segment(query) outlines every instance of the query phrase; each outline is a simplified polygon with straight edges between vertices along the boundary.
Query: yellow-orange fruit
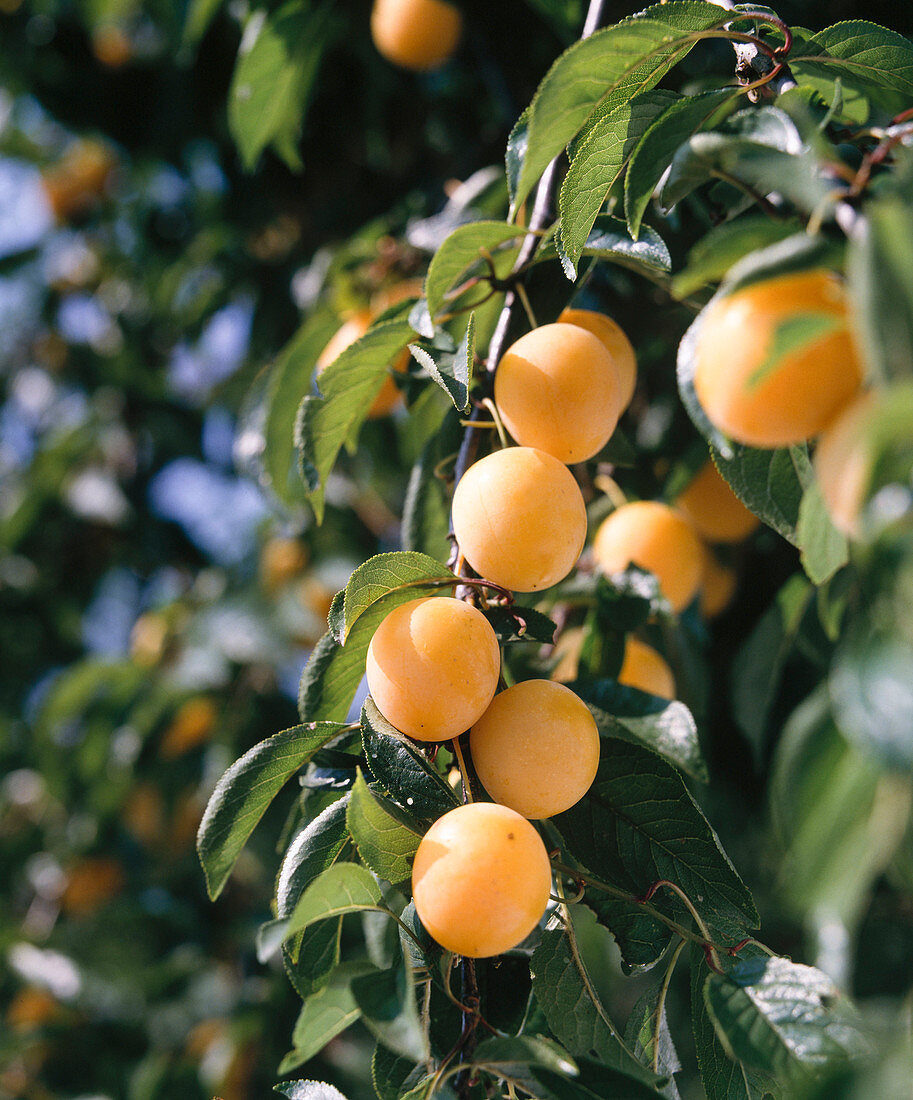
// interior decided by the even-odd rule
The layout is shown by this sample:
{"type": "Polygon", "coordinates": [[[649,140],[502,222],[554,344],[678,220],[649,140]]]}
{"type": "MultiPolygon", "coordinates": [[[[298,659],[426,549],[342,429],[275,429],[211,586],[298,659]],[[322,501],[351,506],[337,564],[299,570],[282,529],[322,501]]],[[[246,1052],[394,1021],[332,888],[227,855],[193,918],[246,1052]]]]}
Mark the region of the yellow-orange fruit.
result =
{"type": "Polygon", "coordinates": [[[850,538],[858,537],[860,513],[865,500],[872,471],[872,457],[867,446],[866,431],[875,407],[875,391],[870,391],[861,395],[827,428],[818,441],[814,457],[814,466],[823,498],[834,527],[850,538]]]}
{"type": "Polygon", "coordinates": [[[432,597],[409,601],[390,612],[376,630],[368,648],[366,672],[369,691],[380,712],[396,729],[420,741],[448,740],[466,731],[484,712],[496,692],[500,671],[500,649],[493,628],[478,609],[452,597],[432,597]]]}
{"type": "Polygon", "coordinates": [[[76,916],[89,916],[123,889],[126,879],[122,865],[115,858],[99,857],[85,860],[76,865],[68,872],[66,885],[61,898],[61,906],[65,913],[76,916]]]}
{"type": "Polygon", "coordinates": [[[704,568],[702,577],[699,604],[702,615],[706,618],[714,618],[727,608],[731,602],[737,588],[737,576],[734,570],[720,562],[711,549],[705,547],[704,568]]]}
{"type": "Polygon", "coordinates": [[[621,384],[621,412],[629,405],[635,391],[637,374],[635,353],[632,344],[623,330],[613,319],[604,314],[589,310],[566,308],[559,317],[557,321],[575,325],[585,329],[601,340],[610,354],[619,372],[621,384]]]}
{"type": "Polygon", "coordinates": [[[598,453],[611,437],[621,412],[621,382],[618,369],[604,344],[590,332],[573,324],[554,323],[535,328],[516,341],[500,359],[495,377],[494,399],[503,422],[517,443],[545,451],[567,464],[585,461],[598,453]]]}
{"type": "Polygon", "coordinates": [[[48,1023],[61,1013],[61,1004],[49,991],[37,986],[25,986],[17,992],[7,1007],[6,1022],[11,1031],[21,1033],[32,1031],[48,1023]]]}
{"type": "MultiPolygon", "coordinates": [[[[369,327],[375,314],[370,310],[364,308],[345,321],[323,349],[316,363],[317,376],[337,358],[348,347],[363,335],[369,327]]],[[[391,374],[387,373],[381,387],[368,410],[367,417],[371,419],[377,419],[390,413],[400,402],[402,395],[391,374]]],[[[404,373],[408,370],[410,359],[410,352],[404,348],[392,365],[392,369],[399,373],[404,373]]]]}
{"type": "Polygon", "coordinates": [[[551,870],[546,848],[531,822],[506,806],[478,802],[461,805],[435,821],[420,843],[413,865],[412,886],[415,908],[426,930],[443,948],[467,957],[491,957],[514,948],[533,931],[546,910],[551,884],[551,870]]]}
{"type": "Polygon", "coordinates": [[[717,428],[738,442],[766,449],[804,442],[822,431],[859,389],[863,374],[848,322],[844,286],[831,272],[821,269],[780,276],[748,286],[713,302],[702,319],[696,342],[695,390],[706,415],[717,428]],[[790,327],[821,322],[821,333],[809,339],[796,327],[791,338],[790,327]]]}
{"type": "Polygon", "coordinates": [[[273,593],[302,573],[307,564],[308,558],[306,548],[298,539],[275,537],[266,542],[260,551],[259,570],[261,583],[268,592],[273,593]]]}
{"type": "Polygon", "coordinates": [[[156,845],[163,836],[165,821],[164,802],[158,788],[148,781],[137,785],[123,806],[121,817],[126,829],[143,845],[150,848],[156,845]]]}
{"type": "Polygon", "coordinates": [[[492,453],[470,466],[457,485],[452,504],[452,523],[458,545],[472,568],[484,578],[510,589],[525,592],[547,588],[567,576],[578,559],[586,538],[586,509],[580,489],[567,467],[551,455],[531,447],[511,447],[492,453]]]}
{"type": "Polygon", "coordinates": [[[371,16],[371,32],[374,43],[379,53],[395,65],[414,71],[430,71],[443,65],[455,51],[462,33],[462,18],[459,9],[444,0],[375,0],[371,16]]]}
{"type": "Polygon", "coordinates": [[[180,707],[162,737],[159,748],[159,754],[162,759],[174,759],[206,742],[214,730],[218,714],[217,707],[211,698],[200,696],[188,700],[180,707]]]}
{"type": "Polygon", "coordinates": [[[639,501],[622,505],[606,518],[597,531],[593,546],[596,561],[606,574],[623,571],[632,564],[655,574],[663,594],[675,612],[683,610],[697,593],[702,573],[703,551],[701,543],[688,521],[668,505],[655,501],[639,501]]]}
{"type": "Polygon", "coordinates": [[[520,682],[495,696],[485,713],[473,726],[470,735],[470,750],[477,775],[491,798],[528,818],[546,818],[567,810],[581,799],[593,782],[598,767],[600,748],[599,733],[593,716],[580,698],[563,685],[549,680],[534,679],[520,682]]]}
{"type": "Polygon", "coordinates": [[[123,66],[133,57],[133,45],[130,38],[123,29],[113,24],[108,23],[97,27],[92,34],[92,50],[97,60],[106,67],[115,69],[123,66]]]}
{"type": "Polygon", "coordinates": [[[103,193],[115,166],[116,161],[110,149],[99,142],[91,140],[76,142],[57,163],[43,172],[43,184],[52,209],[58,220],[64,221],[82,214],[91,208],[103,193]]]}
{"type": "Polygon", "coordinates": [[[142,667],[154,667],[164,655],[169,633],[169,624],[164,616],[155,612],[146,612],[137,619],[131,631],[130,640],[130,654],[133,660],[142,667]]]}
{"type": "Polygon", "coordinates": [[[663,657],[655,649],[630,635],[626,640],[622,666],[617,677],[619,683],[670,700],[675,698],[675,680],[671,669],[663,657]]]}
{"type": "Polygon", "coordinates": [[[729,543],[742,541],[757,528],[760,521],[738,498],[712,462],[708,460],[676,500],[675,505],[692,523],[700,536],[711,542],[729,543]]]}

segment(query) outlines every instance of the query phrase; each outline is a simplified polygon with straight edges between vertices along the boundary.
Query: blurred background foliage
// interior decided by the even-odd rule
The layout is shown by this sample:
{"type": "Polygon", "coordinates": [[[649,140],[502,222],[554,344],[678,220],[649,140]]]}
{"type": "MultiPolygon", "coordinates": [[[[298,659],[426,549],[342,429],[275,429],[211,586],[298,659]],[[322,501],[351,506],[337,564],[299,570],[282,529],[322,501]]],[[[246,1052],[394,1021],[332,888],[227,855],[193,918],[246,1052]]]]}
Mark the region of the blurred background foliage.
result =
{"type": "MultiPolygon", "coordinates": [[[[279,5],[117,0],[0,0],[0,957],[0,1097],[249,1098],[269,1094],[301,1003],[279,968],[260,967],[253,954],[254,930],[269,913],[278,844],[288,828],[280,813],[258,832],[219,903],[208,903],[192,840],[214,781],[250,745],[296,721],[297,680],[308,651],[323,631],[330,598],[367,554],[398,546],[405,471],[421,440],[402,414],[370,422],[329,488],[327,521],[318,529],[294,489],[274,492],[262,467],[264,373],[305,317],[326,340],[343,317],[424,271],[431,252],[463,216],[504,216],[502,157],[508,132],[553,59],[579,33],[583,0],[465,0],[467,36],[455,60],[435,75],[406,75],[383,62],[369,42],[367,1],[298,6],[322,23],[319,51],[301,136],[235,145],[233,75],[244,26],[275,13],[279,5]]],[[[742,579],[734,605],[708,630],[695,616],[678,660],[701,723],[713,779],[701,802],[759,901],[768,944],[825,968],[875,1016],[908,1011],[913,954],[913,836],[893,837],[908,788],[860,758],[812,697],[779,735],[783,721],[818,681],[831,646],[812,589],[797,578],[798,552],[766,528],[730,556],[742,579]],[[862,807],[854,836],[840,828],[850,806],[862,807]],[[761,681],[758,695],[745,694],[743,673],[761,681]]],[[[642,381],[628,427],[641,457],[626,484],[654,496],[697,438],[677,397],[672,363],[690,311],[636,277],[616,268],[592,294],[623,320],[638,350],[642,381]]],[[[892,1],[783,3],[782,17],[809,26],[864,16],[910,34],[913,16],[892,1]]],[[[306,1072],[332,1081],[354,1100],[369,1096],[370,1042],[340,1036],[306,1072]]],[[[696,230],[672,218],[662,229],[679,270],[696,230]]],[[[299,796],[319,799],[333,772],[316,769],[299,796]]],[[[686,63],[683,79],[698,82],[713,47],[686,63]]],[[[630,13],[610,2],[606,22],[630,13]]],[[[716,61],[732,65],[723,43],[716,61]]]]}

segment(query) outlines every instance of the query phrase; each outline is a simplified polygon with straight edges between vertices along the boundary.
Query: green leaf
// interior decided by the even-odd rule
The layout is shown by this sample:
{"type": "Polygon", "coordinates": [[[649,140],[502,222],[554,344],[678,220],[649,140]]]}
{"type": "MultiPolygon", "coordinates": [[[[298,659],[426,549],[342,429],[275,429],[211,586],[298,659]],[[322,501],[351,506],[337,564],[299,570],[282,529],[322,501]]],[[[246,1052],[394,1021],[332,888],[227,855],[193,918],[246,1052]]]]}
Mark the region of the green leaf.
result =
{"type": "Polygon", "coordinates": [[[669,211],[689,193],[710,179],[719,179],[742,186],[762,195],[777,191],[802,211],[809,213],[818,210],[833,191],[832,185],[822,177],[816,159],[804,144],[793,122],[786,113],[774,107],[763,107],[737,113],[728,121],[724,131],[698,133],[682,144],[674,156],[660,194],[660,205],[669,211]]]}
{"type": "Polygon", "coordinates": [[[523,607],[513,604],[509,607],[492,607],[483,612],[493,628],[501,645],[505,644],[525,641],[543,645],[553,645],[557,624],[550,618],[536,609],[523,607]]]}
{"type": "Polygon", "coordinates": [[[593,121],[592,118],[584,137],[575,148],[571,163],[559,192],[559,212],[561,220],[561,238],[567,257],[576,265],[598,214],[614,185],[618,182],[640,137],[656,118],[677,96],[670,91],[656,90],[635,98],[593,121]]]}
{"type": "Polygon", "coordinates": [[[853,306],[851,313],[869,376],[882,382],[892,379],[908,377],[913,369],[913,272],[910,268],[909,257],[913,252],[913,218],[909,205],[900,195],[887,194],[867,205],[851,236],[847,262],[850,296],[853,306]]]}
{"type": "Polygon", "coordinates": [[[263,150],[270,144],[293,170],[300,170],[302,165],[297,148],[305,112],[314,89],[324,51],[336,27],[332,4],[311,5],[303,0],[291,0],[264,20],[258,31],[252,30],[251,22],[265,18],[260,12],[253,13],[248,23],[229,91],[228,112],[229,126],[247,171],[254,168],[263,150]]]}
{"type": "MultiPolygon", "coordinates": [[[[349,797],[347,793],[328,807],[295,835],[284,856],[277,880],[276,893],[276,910],[280,919],[289,916],[304,890],[317,876],[347,854],[350,844],[346,820],[346,808],[349,797]]],[[[323,986],[339,960],[339,922],[326,922],[308,929],[295,944],[295,962],[288,951],[284,951],[284,960],[290,980],[303,1000],[323,986]]]]}
{"type": "Polygon", "coordinates": [[[459,804],[456,794],[440,773],[436,771],[417,746],[388,723],[379,712],[372,699],[367,697],[362,713],[363,744],[367,763],[372,773],[395,801],[424,821],[431,822],[459,804]]]}
{"type": "Polygon", "coordinates": [[[735,101],[740,93],[728,88],[681,98],[666,108],[643,133],[631,155],[624,190],[626,220],[631,234],[637,236],[650,199],[662,176],[669,166],[676,151],[682,143],[714,118],[725,104],[735,101]]]}
{"type": "Polygon", "coordinates": [[[393,914],[382,903],[382,892],[371,872],[361,865],[352,863],[336,863],[326,869],[306,888],[289,917],[268,922],[260,927],[257,938],[258,954],[261,958],[268,958],[281,943],[318,922],[350,913],[371,910],[393,914]]]}
{"type": "Polygon", "coordinates": [[[458,583],[458,579],[445,565],[425,555],[410,551],[394,551],[375,555],[353,571],[344,591],[342,617],[337,627],[331,618],[331,625],[341,645],[345,645],[360,617],[381,601],[392,595],[407,595],[409,599],[417,598],[419,589],[423,595],[427,590],[458,583]]]}
{"type": "Polygon", "coordinates": [[[660,981],[641,996],[630,1013],[625,1028],[625,1041],[636,1057],[647,1066],[656,1065],[658,1073],[671,1079],[673,1075],[681,1070],[681,1065],[668,1024],[665,1001],[664,981],[660,981]]]}
{"type": "Polygon", "coordinates": [[[319,386],[322,396],[306,395],[300,405],[295,426],[295,439],[299,452],[299,468],[307,488],[307,494],[319,522],[323,518],[325,482],[343,445],[356,433],[387,376],[387,366],[415,335],[407,319],[378,321],[362,336],[347,347],[320,375],[319,386]]]}
{"type": "Polygon", "coordinates": [[[553,919],[543,933],[530,962],[536,1002],[543,1011],[550,1030],[573,1055],[595,1058],[608,1065],[636,1076],[648,1083],[655,1081],[655,1076],[635,1060],[626,1049],[607,1011],[596,981],[587,964],[586,943],[591,943],[591,955],[599,962],[610,956],[611,944],[608,932],[597,924],[592,911],[582,905],[569,905],[570,927],[566,928],[553,919]]]}
{"type": "Polygon", "coordinates": [[[695,1050],[702,1083],[708,1100],[761,1100],[769,1091],[764,1082],[759,1081],[757,1074],[729,1056],[718,1038],[704,1001],[703,987],[707,972],[704,954],[700,947],[694,945],[691,952],[690,998],[692,1026],[695,1042],[695,1050]]]}
{"type": "Polygon", "coordinates": [[[825,584],[848,560],[848,543],[846,537],[834,527],[824,501],[819,482],[815,480],[808,485],[801,500],[796,533],[804,570],[815,585],[825,584]]]}
{"type": "Polygon", "coordinates": [[[505,265],[504,257],[497,255],[504,245],[526,235],[526,228],[493,221],[477,221],[458,227],[444,241],[435,254],[428,269],[425,286],[425,294],[431,316],[437,317],[445,303],[446,294],[481,266],[485,254],[490,255],[500,276],[508,274],[514,258],[513,248],[506,254],[510,262],[505,265]]]}
{"type": "Polygon", "coordinates": [[[764,522],[794,545],[800,541],[797,530],[803,487],[797,469],[795,457],[789,449],[762,450],[732,443],[729,448],[730,454],[726,456],[711,444],[711,456],[719,471],[741,501],[764,522]]]}
{"type": "Polygon", "coordinates": [[[400,1100],[401,1095],[406,1091],[406,1082],[414,1071],[413,1060],[399,1057],[378,1041],[372,1058],[371,1077],[372,1083],[379,1100],[400,1100]]]}
{"type": "Polygon", "coordinates": [[[203,37],[212,21],[222,4],[223,0],[191,0],[187,7],[182,36],[182,47],[195,46],[203,37]]]}
{"type": "Polygon", "coordinates": [[[544,1096],[553,1100],[605,1100],[610,1097],[614,1100],[660,1100],[662,1094],[639,1080],[616,1069],[593,1062],[581,1060],[578,1067],[578,1076],[572,1079],[545,1068],[534,1068],[533,1073],[536,1080],[546,1091],[544,1096]]]}
{"type": "Polygon", "coordinates": [[[690,250],[686,267],[673,278],[672,291],[675,297],[682,299],[709,283],[720,281],[734,265],[748,254],[795,235],[798,225],[793,221],[775,222],[765,215],[747,215],[710,229],[690,250]]]}
{"type": "MultiPolygon", "coordinates": [[[[572,856],[598,877],[638,898],[660,879],[672,881],[691,898],[708,925],[738,939],[760,922],[751,897],[677,772],[652,752],[634,744],[608,738],[602,742],[601,762],[592,788],[576,806],[552,819],[572,856]]],[[[650,903],[663,911],[681,913],[680,905],[661,892],[650,903]]],[[[606,911],[596,889],[587,898],[601,912],[606,911]]],[[[668,941],[664,929],[660,943],[668,941]]]]}
{"type": "Polygon", "coordinates": [[[417,1009],[412,972],[407,957],[403,957],[399,964],[387,970],[375,971],[352,980],[352,991],[364,1022],[377,1039],[395,1053],[414,1062],[425,1062],[429,1056],[428,1036],[417,1009]]]}
{"type": "Polygon", "coordinates": [[[473,1065],[499,1077],[523,1078],[527,1076],[532,1066],[543,1067],[564,1075],[577,1076],[577,1067],[574,1061],[554,1042],[542,1037],[530,1035],[491,1037],[480,1043],[473,1054],[473,1065]]]}
{"type": "Polygon", "coordinates": [[[862,20],[851,20],[832,25],[803,41],[790,56],[790,65],[801,84],[802,74],[843,74],[861,78],[868,82],[909,95],[913,92],[913,45],[904,37],[875,23],[862,20]]]}
{"type": "Polygon", "coordinates": [[[516,194],[523,163],[528,146],[528,123],[530,108],[524,110],[513,127],[508,139],[505,156],[505,165],[511,211],[517,209],[516,194]]]}
{"type": "Polygon", "coordinates": [[[786,663],[796,643],[803,620],[814,596],[814,589],[804,577],[796,573],[785,583],[736,656],[732,670],[733,715],[750,744],[756,765],[760,768],[764,760],[768,723],[779,692],[786,663]]]}
{"type": "Polygon", "coordinates": [[[359,770],[349,801],[346,818],[348,827],[363,861],[375,874],[395,885],[408,880],[411,875],[411,864],[422,836],[396,805],[370,789],[359,770]]]}
{"type": "Polygon", "coordinates": [[[827,237],[820,234],[811,234],[804,232],[795,233],[745,256],[729,269],[720,287],[720,294],[730,294],[749,285],[779,276],[820,267],[829,267],[839,271],[843,268],[842,247],[827,237]]]}
{"type": "Polygon", "coordinates": [[[689,709],[681,702],[664,700],[607,680],[577,682],[570,686],[587,704],[595,719],[601,735],[644,745],[690,776],[702,782],[708,781],[707,767],[701,751],[696,723],[689,709]]]}
{"type": "Polygon", "coordinates": [[[426,350],[415,344],[409,345],[412,355],[449,397],[458,411],[465,413],[470,409],[470,388],[472,384],[475,349],[475,312],[469,314],[468,325],[457,351],[439,353],[437,360],[426,350]]]}
{"type": "Polygon", "coordinates": [[[310,391],[316,362],[339,323],[330,311],[318,311],[310,316],[280,354],[270,373],[266,397],[266,419],[264,427],[263,465],[271,490],[287,505],[300,502],[304,490],[295,465],[295,421],[301,398],[310,391]]]}
{"type": "Polygon", "coordinates": [[[683,2],[653,5],[644,12],[574,44],[559,57],[541,83],[527,113],[528,141],[513,199],[514,209],[525,199],[548,164],[570,142],[598,107],[607,112],[655,86],[665,73],[686,56],[704,30],[723,25],[725,18],[711,3],[683,2]]]}
{"type": "Polygon", "coordinates": [[[883,775],[877,762],[863,756],[841,736],[834,723],[826,693],[818,690],[791,715],[779,741],[772,768],[770,791],[771,807],[783,854],[779,862],[778,891],[789,909],[812,924],[821,912],[852,929],[863,914],[872,882],[888,863],[903,835],[910,808],[910,784],[906,778],[883,775]]]}
{"type": "Polygon", "coordinates": [[[671,270],[671,259],[667,246],[658,233],[650,227],[642,226],[637,240],[631,238],[622,219],[606,215],[598,217],[595,225],[583,247],[582,254],[624,267],[653,278],[666,275],[671,270]]]}
{"type": "Polygon", "coordinates": [[[221,778],[208,802],[198,833],[197,848],[206,879],[209,896],[214,899],[219,895],[241,850],[269,805],[290,777],[306,763],[316,751],[339,733],[343,726],[334,722],[313,722],[283,731],[259,743],[232,765],[221,778]]]}
{"type": "Polygon", "coordinates": [[[351,989],[353,978],[367,970],[365,964],[346,964],[337,970],[328,985],[305,1000],[299,1013],[292,1036],[293,1049],[281,1062],[278,1072],[284,1074],[297,1068],[319,1053],[329,1041],[353,1024],[362,1016],[351,989]]]}
{"type": "Polygon", "coordinates": [[[866,1045],[836,987],[822,971],[781,958],[760,957],[741,960],[732,967],[728,975],[710,973],[704,984],[704,1000],[718,1037],[729,1054],[755,1069],[772,1074],[781,1082],[798,1082],[830,1065],[842,1063],[863,1053],[866,1045]]]}

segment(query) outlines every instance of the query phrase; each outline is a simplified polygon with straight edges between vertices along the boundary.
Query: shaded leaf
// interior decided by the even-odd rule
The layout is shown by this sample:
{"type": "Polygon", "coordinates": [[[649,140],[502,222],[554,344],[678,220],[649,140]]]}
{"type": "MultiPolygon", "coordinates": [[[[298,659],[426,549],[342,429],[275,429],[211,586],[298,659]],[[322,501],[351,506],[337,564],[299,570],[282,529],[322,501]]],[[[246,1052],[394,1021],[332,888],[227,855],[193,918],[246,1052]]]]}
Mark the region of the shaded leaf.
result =
{"type": "Polygon", "coordinates": [[[486,609],[484,613],[495,632],[501,644],[523,641],[549,645],[553,644],[557,624],[550,617],[535,609],[512,605],[508,608],[495,606],[486,609]]]}
{"type": "Polygon", "coordinates": [[[459,804],[457,795],[444,778],[429,762],[416,744],[408,739],[388,723],[379,712],[372,699],[367,697],[362,713],[363,742],[367,763],[373,775],[396,801],[410,812],[429,823],[459,804]]]}
{"type": "Polygon", "coordinates": [[[545,1068],[534,1068],[533,1076],[546,1091],[544,1096],[556,1100],[605,1100],[610,1097],[614,1100],[659,1100],[662,1094],[636,1078],[610,1067],[581,1060],[576,1078],[572,1079],[545,1068]]]}
{"type": "Polygon", "coordinates": [[[475,349],[475,313],[470,313],[467,327],[460,344],[455,352],[442,352],[435,358],[425,349],[415,344],[409,345],[412,355],[449,397],[457,410],[464,413],[469,411],[470,405],[469,391],[472,383],[475,349]]]}
{"type": "Polygon", "coordinates": [[[285,1074],[302,1065],[321,1051],[326,1044],[360,1018],[361,1012],[352,993],[351,986],[353,978],[367,969],[366,964],[345,964],[336,971],[328,985],[305,1000],[299,1013],[292,1035],[293,1049],[281,1062],[278,1072],[285,1074]]]}
{"type": "Polygon", "coordinates": [[[796,533],[797,541],[801,551],[801,561],[807,575],[817,585],[825,584],[849,559],[847,538],[835,528],[824,500],[819,482],[815,479],[806,488],[801,500],[796,533]]]}
{"type": "Polygon", "coordinates": [[[904,37],[875,23],[863,20],[849,20],[828,27],[801,42],[790,57],[790,66],[800,74],[837,73],[861,78],[868,82],[906,93],[908,97],[913,91],[913,45],[904,37]]]}
{"type": "Polygon", "coordinates": [[[414,1062],[424,1062],[429,1056],[428,1038],[417,1009],[411,966],[405,956],[399,964],[387,970],[375,971],[353,979],[352,992],[362,1015],[363,1021],[377,1039],[395,1053],[414,1062]]]}
{"type": "MultiPolygon", "coordinates": [[[[669,1027],[664,998],[662,981],[642,994],[629,1015],[625,1029],[625,1041],[636,1057],[647,1066],[656,1065],[658,1073],[671,1079],[673,1075],[681,1070],[681,1065],[669,1027]]],[[[670,1086],[663,1091],[670,1097],[678,1097],[678,1090],[670,1079],[670,1086]]]]}
{"type": "Polygon", "coordinates": [[[712,228],[691,248],[685,268],[672,279],[672,291],[677,298],[684,298],[705,285],[721,280],[734,265],[748,254],[795,235],[799,225],[792,221],[774,222],[767,215],[747,215],[712,228]]]}
{"type": "Polygon", "coordinates": [[[348,804],[346,815],[347,825],[364,863],[377,875],[395,885],[408,879],[411,874],[411,864],[422,836],[395,804],[370,790],[360,770],[348,804]]]}

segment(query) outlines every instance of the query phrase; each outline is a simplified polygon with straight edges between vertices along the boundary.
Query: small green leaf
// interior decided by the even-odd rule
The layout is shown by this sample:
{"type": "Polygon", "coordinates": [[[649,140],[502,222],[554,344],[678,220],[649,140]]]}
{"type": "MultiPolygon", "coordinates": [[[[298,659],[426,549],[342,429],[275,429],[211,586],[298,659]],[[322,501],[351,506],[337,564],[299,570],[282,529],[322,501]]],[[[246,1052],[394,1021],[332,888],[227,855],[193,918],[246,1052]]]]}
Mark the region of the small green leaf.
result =
{"type": "Polygon", "coordinates": [[[187,7],[182,37],[182,47],[195,46],[203,37],[216,14],[221,6],[223,0],[191,0],[187,7]]]}
{"type": "Polygon", "coordinates": [[[295,439],[299,452],[299,468],[307,488],[307,494],[319,522],[323,517],[325,482],[342,447],[357,431],[388,374],[387,366],[415,335],[407,319],[376,322],[366,333],[347,347],[320,375],[319,386],[322,396],[306,395],[299,408],[295,426],[295,439]]]}
{"type": "Polygon", "coordinates": [[[795,221],[774,221],[765,215],[746,215],[710,229],[690,250],[686,267],[673,278],[672,290],[675,297],[682,299],[709,283],[715,283],[722,279],[734,265],[748,255],[794,235],[799,227],[795,221]]]}
{"type": "Polygon", "coordinates": [[[422,835],[397,806],[370,789],[359,770],[349,801],[346,817],[348,827],[363,861],[375,874],[395,885],[408,880],[411,874],[411,864],[422,835]]]}
{"type": "Polygon", "coordinates": [[[415,344],[409,345],[412,355],[449,397],[458,411],[465,413],[470,409],[470,388],[472,384],[475,348],[475,332],[474,313],[470,313],[468,325],[461,342],[455,352],[441,352],[436,359],[425,349],[415,344]]]}
{"type": "Polygon", "coordinates": [[[530,108],[526,108],[512,128],[506,147],[505,160],[506,173],[511,211],[516,210],[515,198],[525,156],[528,145],[528,123],[530,108]]]}
{"type": "Polygon", "coordinates": [[[913,45],[904,37],[875,23],[862,20],[849,20],[828,27],[800,43],[790,57],[790,64],[801,80],[801,74],[844,74],[909,95],[913,93],[913,45]]]}
{"type": "Polygon", "coordinates": [[[546,1090],[542,1097],[554,1100],[605,1100],[610,1097],[619,1100],[661,1100],[662,1094],[638,1079],[616,1069],[593,1062],[581,1060],[578,1066],[578,1076],[573,1079],[546,1068],[534,1068],[533,1073],[536,1081],[546,1090]]]}
{"type": "Polygon", "coordinates": [[[779,1081],[796,1083],[829,1066],[842,1063],[865,1052],[867,1047],[838,989],[826,975],[814,968],[793,963],[786,958],[748,958],[736,963],[727,975],[711,973],[704,983],[704,1000],[718,1037],[729,1054],[749,1066],[774,1075],[779,1081]]]}
{"type": "Polygon", "coordinates": [[[630,1013],[625,1028],[625,1042],[639,1060],[647,1066],[656,1066],[657,1072],[671,1079],[673,1075],[681,1070],[681,1065],[669,1027],[666,1012],[664,984],[662,980],[641,996],[630,1013]]]}
{"type": "Polygon", "coordinates": [[[715,117],[726,104],[734,102],[740,93],[731,89],[723,89],[681,98],[666,107],[662,114],[646,129],[632,152],[625,180],[625,214],[630,233],[635,236],[639,233],[642,220],[652,194],[680,145],[715,117]]]}
{"type": "Polygon", "coordinates": [[[493,221],[477,221],[458,227],[445,240],[433,257],[426,276],[425,293],[431,317],[437,317],[444,305],[447,293],[483,265],[483,256],[490,255],[500,277],[507,275],[514,259],[513,249],[508,251],[506,265],[503,253],[503,246],[526,235],[526,228],[493,221]]]}
{"type": "Polygon", "coordinates": [[[445,565],[425,555],[408,551],[394,551],[376,555],[362,564],[352,573],[344,591],[342,620],[336,630],[338,643],[345,645],[358,619],[379,602],[393,595],[408,595],[409,600],[432,589],[457,583],[458,579],[445,565]]]}
{"type": "Polygon", "coordinates": [[[545,645],[553,644],[557,624],[543,613],[533,608],[520,607],[514,604],[508,608],[495,606],[484,611],[485,616],[494,629],[500,644],[505,644],[525,641],[545,645]]]}
{"type": "Polygon", "coordinates": [[[582,249],[582,254],[621,266],[654,278],[666,275],[671,269],[671,258],[666,244],[655,230],[643,225],[637,239],[631,238],[623,220],[606,215],[597,218],[595,225],[582,249]]]}
{"type": "Polygon", "coordinates": [[[360,1018],[361,1012],[352,993],[351,984],[354,977],[365,972],[367,968],[364,964],[346,964],[337,970],[328,985],[305,1000],[299,1013],[292,1036],[293,1049],[281,1062],[278,1072],[285,1074],[299,1067],[319,1053],[328,1042],[350,1026],[360,1018]]]}
{"type": "Polygon", "coordinates": [[[362,713],[363,744],[367,763],[372,773],[394,800],[411,813],[429,823],[460,804],[456,794],[440,773],[436,771],[416,745],[395,729],[381,715],[372,699],[367,697],[362,713]]]}
{"type": "Polygon", "coordinates": [[[198,833],[197,848],[206,879],[209,896],[214,899],[219,895],[241,850],[269,805],[291,776],[303,766],[319,748],[338,734],[343,726],[334,722],[313,722],[278,733],[255,746],[231,766],[221,778],[208,802],[198,833]]]}
{"type": "Polygon", "coordinates": [[[577,1076],[577,1067],[572,1058],[554,1042],[542,1037],[524,1036],[498,1036],[484,1040],[474,1051],[473,1064],[499,1077],[525,1077],[533,1066],[546,1068],[570,1076],[577,1076]]]}

